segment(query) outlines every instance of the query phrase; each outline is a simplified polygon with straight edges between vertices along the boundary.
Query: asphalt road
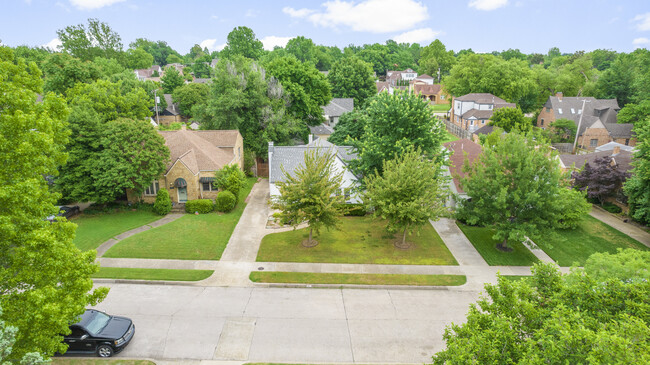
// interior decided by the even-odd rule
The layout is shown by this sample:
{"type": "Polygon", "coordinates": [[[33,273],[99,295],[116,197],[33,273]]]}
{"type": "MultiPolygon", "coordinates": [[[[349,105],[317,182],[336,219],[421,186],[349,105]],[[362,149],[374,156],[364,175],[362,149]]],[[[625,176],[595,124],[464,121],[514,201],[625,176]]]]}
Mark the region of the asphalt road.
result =
{"type": "Polygon", "coordinates": [[[136,326],[136,334],[130,345],[116,357],[152,358],[162,360],[232,360],[258,362],[288,362],[317,363],[330,362],[363,363],[429,363],[431,355],[445,346],[442,337],[446,324],[464,321],[469,304],[478,300],[478,293],[473,291],[451,290],[383,290],[205,287],[125,284],[111,284],[109,296],[96,307],[110,314],[127,316],[133,319],[136,326]]]}

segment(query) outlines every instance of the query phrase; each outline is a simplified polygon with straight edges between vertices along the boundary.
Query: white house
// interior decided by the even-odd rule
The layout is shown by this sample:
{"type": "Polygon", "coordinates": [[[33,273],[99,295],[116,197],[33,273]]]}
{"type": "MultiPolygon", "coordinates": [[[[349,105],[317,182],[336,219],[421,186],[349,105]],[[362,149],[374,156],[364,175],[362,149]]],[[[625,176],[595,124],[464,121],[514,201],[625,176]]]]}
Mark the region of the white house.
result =
{"type": "Polygon", "coordinates": [[[451,122],[470,132],[473,132],[486,125],[493,114],[494,110],[505,107],[515,108],[516,104],[508,102],[500,98],[488,93],[472,93],[453,99],[452,104],[451,122]]]}
{"type": "Polygon", "coordinates": [[[292,176],[297,168],[304,164],[304,157],[306,152],[313,151],[317,153],[327,153],[334,158],[334,169],[338,172],[343,172],[342,188],[341,194],[345,195],[345,199],[346,203],[361,203],[361,199],[353,192],[358,185],[358,180],[356,176],[347,169],[348,162],[358,157],[351,146],[337,146],[319,138],[317,138],[306,145],[294,146],[274,146],[274,142],[269,142],[268,150],[269,178],[270,195],[272,199],[281,195],[276,183],[286,180],[283,170],[292,176]]]}

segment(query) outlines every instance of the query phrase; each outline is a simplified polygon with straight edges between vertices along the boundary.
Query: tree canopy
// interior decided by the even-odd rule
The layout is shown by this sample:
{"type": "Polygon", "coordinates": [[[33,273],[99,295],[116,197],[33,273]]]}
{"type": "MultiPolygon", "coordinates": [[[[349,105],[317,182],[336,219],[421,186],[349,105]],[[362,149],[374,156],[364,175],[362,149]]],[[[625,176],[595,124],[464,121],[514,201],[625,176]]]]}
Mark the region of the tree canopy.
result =
{"type": "Polygon", "coordinates": [[[334,97],[341,98],[353,98],[356,109],[363,107],[367,100],[376,94],[376,88],[371,65],[355,57],[346,57],[334,63],[327,77],[332,88],[332,93],[334,97]]]}
{"type": "Polygon", "coordinates": [[[121,57],[122,48],[121,37],[114,31],[110,27],[107,23],[101,22],[97,19],[89,18],[87,27],[83,24],[68,26],[57,31],[58,37],[62,43],[62,50],[82,60],[92,60],[96,57],[115,58],[121,57]]]}
{"type": "Polygon", "coordinates": [[[348,144],[355,144],[355,142],[361,139],[364,133],[368,117],[366,113],[363,109],[357,108],[355,110],[345,113],[339,118],[339,122],[335,125],[333,134],[328,139],[328,141],[336,145],[340,146],[348,144]],[[352,141],[347,142],[348,138],[352,141]]]}
{"type": "Polygon", "coordinates": [[[490,125],[501,128],[503,130],[508,133],[513,132],[517,132],[526,133],[532,130],[532,123],[529,118],[525,117],[520,108],[505,108],[500,108],[495,110],[490,120],[489,126],[490,125]]]}
{"type": "Polygon", "coordinates": [[[650,223],[650,120],[645,120],[644,122],[640,122],[635,125],[634,130],[637,136],[638,142],[635,148],[633,163],[632,175],[625,184],[624,190],[628,198],[628,203],[630,210],[630,216],[637,220],[646,224],[650,223]]]}
{"type": "Polygon", "coordinates": [[[194,106],[206,103],[208,99],[210,91],[210,87],[206,84],[194,83],[189,83],[176,88],[172,95],[172,100],[179,105],[180,113],[191,118],[193,116],[192,109],[194,106]]]}
{"type": "Polygon", "coordinates": [[[175,67],[168,66],[165,71],[161,78],[161,83],[163,90],[164,94],[172,94],[176,88],[180,87],[180,86],[184,85],[185,81],[183,77],[180,73],[175,67]]]}
{"type": "Polygon", "coordinates": [[[621,170],[616,166],[612,166],[612,156],[604,156],[595,159],[593,163],[586,163],[581,171],[575,171],[572,173],[573,185],[576,188],[587,192],[587,196],[591,199],[598,200],[602,206],[606,198],[614,196],[621,188],[629,174],[621,170]]]}
{"type": "Polygon", "coordinates": [[[263,55],[264,51],[262,42],[256,38],[255,34],[252,29],[244,26],[238,26],[229,33],[227,37],[227,44],[224,49],[220,53],[220,55],[225,58],[231,58],[236,55],[241,56],[255,60],[259,59],[263,55]]]}

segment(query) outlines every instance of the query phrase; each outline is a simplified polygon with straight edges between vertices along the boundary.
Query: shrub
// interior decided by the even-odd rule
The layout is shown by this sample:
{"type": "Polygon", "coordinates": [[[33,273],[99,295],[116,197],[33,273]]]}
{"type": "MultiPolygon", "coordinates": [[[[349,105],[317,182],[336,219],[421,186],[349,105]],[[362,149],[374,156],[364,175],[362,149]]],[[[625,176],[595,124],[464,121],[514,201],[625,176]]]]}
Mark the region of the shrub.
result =
{"type": "Polygon", "coordinates": [[[345,205],[346,211],[345,216],[365,216],[367,212],[366,207],[362,204],[347,204],[345,205]]]}
{"type": "Polygon", "coordinates": [[[228,212],[235,208],[236,200],[235,196],[232,192],[225,190],[227,191],[221,191],[218,195],[216,199],[216,210],[220,212],[228,212]]]}
{"type": "Polygon", "coordinates": [[[606,202],[602,205],[602,208],[611,213],[617,214],[622,212],[622,209],[618,206],[612,203],[606,202]]]}
{"type": "Polygon", "coordinates": [[[233,194],[235,198],[235,202],[237,201],[239,193],[245,182],[245,175],[240,169],[238,164],[232,164],[224,167],[216,173],[215,180],[215,185],[221,190],[225,190],[229,191],[233,194]]]}
{"type": "Polygon", "coordinates": [[[214,204],[212,200],[208,199],[198,199],[196,200],[190,200],[185,203],[185,209],[187,213],[193,213],[197,212],[201,214],[211,213],[214,209],[214,204]]]}
{"type": "Polygon", "coordinates": [[[159,189],[156,198],[153,208],[154,212],[160,215],[165,215],[170,212],[172,207],[172,203],[167,189],[161,188],[163,189],[159,189]]]}

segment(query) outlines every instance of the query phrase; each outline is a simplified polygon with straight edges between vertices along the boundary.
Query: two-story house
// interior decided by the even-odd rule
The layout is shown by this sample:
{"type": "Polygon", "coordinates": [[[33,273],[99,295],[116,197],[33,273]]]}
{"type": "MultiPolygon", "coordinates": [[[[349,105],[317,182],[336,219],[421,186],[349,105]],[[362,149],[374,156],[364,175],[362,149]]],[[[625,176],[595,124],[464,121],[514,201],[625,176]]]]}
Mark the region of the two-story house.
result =
{"type": "Polygon", "coordinates": [[[617,124],[617,114],[620,109],[616,99],[596,99],[592,97],[565,97],[559,92],[554,96],[549,96],[540,113],[537,120],[537,126],[544,129],[549,128],[553,122],[559,119],[568,119],[573,121],[576,126],[581,125],[578,134],[578,147],[591,150],[610,142],[616,142],[628,146],[636,145],[636,139],[632,131],[633,124],[617,124]]]}
{"type": "Polygon", "coordinates": [[[400,84],[405,84],[401,86],[405,86],[409,81],[413,80],[418,77],[418,73],[409,68],[402,71],[392,71],[390,70],[386,72],[386,80],[392,87],[397,86],[400,84]]]}
{"type": "Polygon", "coordinates": [[[517,104],[508,102],[489,93],[473,93],[452,99],[452,111],[450,116],[451,122],[468,131],[473,132],[482,127],[488,124],[495,110],[506,107],[515,108],[517,104]]]}

